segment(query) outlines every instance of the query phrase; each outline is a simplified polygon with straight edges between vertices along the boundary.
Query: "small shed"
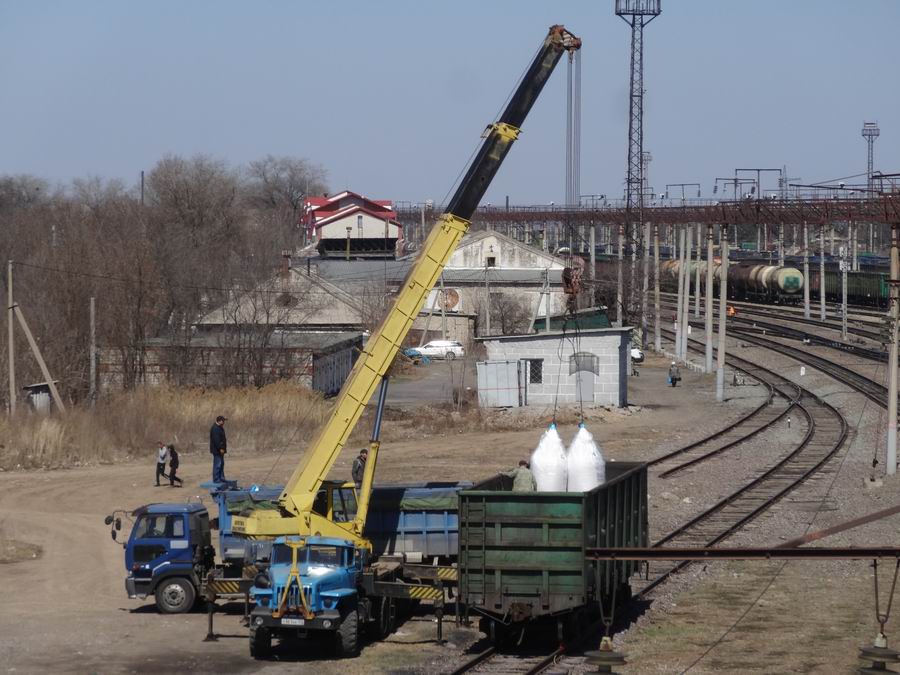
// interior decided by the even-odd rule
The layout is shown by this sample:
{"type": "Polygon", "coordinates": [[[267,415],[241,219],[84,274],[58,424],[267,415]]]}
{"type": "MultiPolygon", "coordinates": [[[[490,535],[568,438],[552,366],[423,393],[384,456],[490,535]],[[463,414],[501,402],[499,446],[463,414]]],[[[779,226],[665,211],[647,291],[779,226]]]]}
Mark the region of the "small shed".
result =
{"type": "MultiPolygon", "coordinates": [[[[26,402],[31,405],[36,412],[43,414],[49,414],[51,410],[52,395],[49,382],[40,382],[21,387],[26,393],[26,402]]],[[[58,384],[54,379],[53,384],[58,384]]]]}
{"type": "MultiPolygon", "coordinates": [[[[475,338],[486,346],[487,360],[483,364],[494,362],[520,362],[522,366],[518,396],[523,405],[551,405],[556,401],[562,404],[606,405],[620,407],[627,405],[627,385],[630,368],[630,342],[632,327],[542,332],[537,334],[475,338]]],[[[483,405],[502,405],[489,396],[485,396],[483,405]]],[[[480,371],[495,370],[499,367],[479,364],[480,371]]],[[[511,400],[510,392],[506,391],[502,399],[511,400]]]]}

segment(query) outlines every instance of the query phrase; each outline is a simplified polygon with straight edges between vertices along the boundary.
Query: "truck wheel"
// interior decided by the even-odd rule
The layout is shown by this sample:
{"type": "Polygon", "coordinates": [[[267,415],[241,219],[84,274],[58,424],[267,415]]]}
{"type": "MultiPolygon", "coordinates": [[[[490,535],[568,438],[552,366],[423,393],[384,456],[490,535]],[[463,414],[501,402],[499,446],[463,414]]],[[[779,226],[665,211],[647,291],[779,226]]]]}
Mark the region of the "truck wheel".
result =
{"type": "Polygon", "coordinates": [[[266,628],[252,627],[249,633],[249,644],[251,657],[258,659],[267,658],[271,655],[272,637],[270,630],[266,628]]]}
{"type": "Polygon", "coordinates": [[[379,600],[376,606],[376,610],[375,619],[372,632],[376,638],[380,640],[385,638],[395,630],[396,626],[394,604],[391,598],[385,597],[379,600]]]}
{"type": "Polygon", "coordinates": [[[359,622],[358,611],[354,607],[343,619],[338,629],[335,633],[335,652],[338,657],[354,657],[358,655],[359,651],[359,622]]]}
{"type": "Polygon", "coordinates": [[[162,613],[169,614],[176,614],[188,612],[194,606],[196,595],[194,587],[188,580],[183,578],[173,577],[162,581],[155,589],[155,599],[158,610],[162,613]]]}

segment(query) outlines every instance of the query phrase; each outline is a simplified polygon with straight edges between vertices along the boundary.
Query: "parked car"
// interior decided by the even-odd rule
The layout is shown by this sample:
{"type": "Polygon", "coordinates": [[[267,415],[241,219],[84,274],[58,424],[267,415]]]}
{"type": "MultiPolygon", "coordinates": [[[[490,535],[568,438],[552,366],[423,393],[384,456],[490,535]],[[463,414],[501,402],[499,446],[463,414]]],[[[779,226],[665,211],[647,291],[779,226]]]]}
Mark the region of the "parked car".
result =
{"type": "Polygon", "coordinates": [[[632,347],[630,351],[631,355],[632,362],[637,363],[642,363],[645,357],[644,353],[641,349],[636,347],[632,347]]]}
{"type": "Polygon", "coordinates": [[[452,360],[456,358],[462,358],[465,354],[464,349],[461,343],[457,341],[445,340],[436,340],[427,343],[417,349],[422,354],[429,357],[444,358],[448,360],[452,360]]]}

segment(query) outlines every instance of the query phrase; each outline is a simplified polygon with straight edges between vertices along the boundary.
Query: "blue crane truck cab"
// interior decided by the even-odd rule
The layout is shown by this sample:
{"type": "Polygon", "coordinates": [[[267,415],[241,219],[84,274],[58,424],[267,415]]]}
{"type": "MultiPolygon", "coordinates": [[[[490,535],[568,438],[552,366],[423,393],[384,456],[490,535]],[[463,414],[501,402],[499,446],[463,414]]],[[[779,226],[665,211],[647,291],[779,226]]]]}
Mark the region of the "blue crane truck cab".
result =
{"type": "Polygon", "coordinates": [[[126,590],[130,598],[144,598],[153,595],[160,612],[170,614],[187,612],[194,606],[197,596],[201,594],[208,574],[215,566],[215,551],[212,545],[209,516],[205,507],[198,503],[183,504],[153,504],[141,507],[133,512],[136,520],[125,546],[126,590]]]}
{"type": "Polygon", "coordinates": [[[311,536],[307,537],[278,537],[273,544],[269,567],[257,575],[250,593],[256,604],[251,614],[249,641],[251,657],[264,658],[270,655],[273,638],[282,639],[292,637],[314,638],[331,634],[337,655],[352,656],[358,652],[360,626],[374,615],[371,601],[360,597],[359,589],[367,552],[346,540],[311,536]]]}

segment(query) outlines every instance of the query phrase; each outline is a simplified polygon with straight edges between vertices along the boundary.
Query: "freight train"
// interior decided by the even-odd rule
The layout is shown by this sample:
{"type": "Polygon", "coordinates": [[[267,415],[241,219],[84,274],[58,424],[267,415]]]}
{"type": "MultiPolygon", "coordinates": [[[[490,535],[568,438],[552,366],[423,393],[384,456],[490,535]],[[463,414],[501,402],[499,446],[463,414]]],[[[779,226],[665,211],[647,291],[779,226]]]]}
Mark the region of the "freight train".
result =
{"type": "MultiPolygon", "coordinates": [[[[743,261],[729,264],[728,292],[731,299],[783,304],[791,304],[803,302],[803,283],[809,283],[810,298],[818,302],[821,280],[818,259],[811,258],[808,280],[796,267],[763,264],[743,261]]],[[[861,306],[886,307],[889,295],[889,273],[884,267],[847,273],[848,304],[861,306]]],[[[825,297],[828,302],[840,302],[842,291],[842,274],[838,266],[828,262],[825,271],[825,297]]],[[[680,260],[668,260],[660,262],[660,283],[662,290],[675,292],[677,288],[680,260]]],[[[691,261],[688,265],[693,292],[697,268],[700,268],[700,286],[705,289],[707,262],[691,261]]],[[[721,271],[720,260],[715,260],[713,264],[714,288],[717,292],[721,271]]],[[[607,260],[599,264],[614,274],[615,260],[607,260]]]]}
{"type": "MultiPolygon", "coordinates": [[[[770,265],[737,263],[728,267],[728,290],[730,298],[740,300],[753,300],[783,304],[792,303],[801,300],[804,280],[802,273],[795,268],[770,265]]],[[[660,264],[660,285],[667,290],[676,290],[681,262],[677,260],[671,260],[660,264]]],[[[698,268],[700,273],[700,286],[705,288],[707,269],[707,261],[691,261],[685,266],[693,286],[698,268]]],[[[721,265],[719,261],[713,261],[714,287],[717,289],[721,274],[721,265]]]]}

